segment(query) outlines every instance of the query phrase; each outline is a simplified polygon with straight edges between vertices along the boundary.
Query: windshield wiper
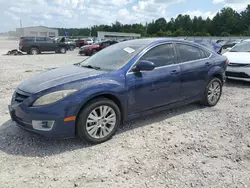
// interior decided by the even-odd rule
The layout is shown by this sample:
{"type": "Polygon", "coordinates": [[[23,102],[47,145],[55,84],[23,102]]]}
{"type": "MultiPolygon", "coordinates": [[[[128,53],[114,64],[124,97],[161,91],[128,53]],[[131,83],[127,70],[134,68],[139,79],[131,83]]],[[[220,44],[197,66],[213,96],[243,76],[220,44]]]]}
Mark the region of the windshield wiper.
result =
{"type": "Polygon", "coordinates": [[[93,69],[97,70],[101,70],[101,68],[96,66],[88,65],[82,65],[81,67],[93,69]]]}

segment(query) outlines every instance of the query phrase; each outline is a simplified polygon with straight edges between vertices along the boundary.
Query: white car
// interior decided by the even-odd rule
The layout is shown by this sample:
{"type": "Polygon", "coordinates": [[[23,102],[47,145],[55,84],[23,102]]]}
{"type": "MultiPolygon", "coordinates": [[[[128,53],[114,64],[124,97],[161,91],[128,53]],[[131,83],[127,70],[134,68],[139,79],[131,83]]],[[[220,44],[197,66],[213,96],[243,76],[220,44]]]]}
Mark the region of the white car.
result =
{"type": "Polygon", "coordinates": [[[228,79],[241,80],[246,81],[250,81],[250,39],[246,40],[245,40],[240,43],[236,45],[227,52],[223,54],[223,55],[227,57],[230,63],[229,64],[226,71],[226,76],[228,79]]]}
{"type": "Polygon", "coordinates": [[[94,43],[92,39],[86,39],[86,41],[88,45],[92,45],[94,43]]]}

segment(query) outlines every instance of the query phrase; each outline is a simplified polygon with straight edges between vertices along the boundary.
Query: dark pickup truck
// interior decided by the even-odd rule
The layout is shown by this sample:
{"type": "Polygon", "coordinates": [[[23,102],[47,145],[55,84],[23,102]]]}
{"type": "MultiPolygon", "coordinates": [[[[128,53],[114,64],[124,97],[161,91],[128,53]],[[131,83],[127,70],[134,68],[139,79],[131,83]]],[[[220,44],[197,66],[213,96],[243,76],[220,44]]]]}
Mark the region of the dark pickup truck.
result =
{"type": "Polygon", "coordinates": [[[48,37],[21,37],[20,39],[19,46],[19,50],[20,50],[29,54],[35,55],[44,52],[48,52],[53,51],[56,53],[61,53],[65,54],[67,51],[67,44],[66,44],[63,42],[57,41],[52,39],[48,37]]]}

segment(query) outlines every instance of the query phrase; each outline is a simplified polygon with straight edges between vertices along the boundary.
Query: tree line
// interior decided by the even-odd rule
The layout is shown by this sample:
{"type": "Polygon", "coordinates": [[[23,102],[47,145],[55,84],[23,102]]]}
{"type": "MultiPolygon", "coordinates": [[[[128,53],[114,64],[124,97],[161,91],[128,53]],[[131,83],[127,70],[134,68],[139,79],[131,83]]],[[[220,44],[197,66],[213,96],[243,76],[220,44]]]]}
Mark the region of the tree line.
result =
{"type": "Polygon", "coordinates": [[[239,13],[231,8],[227,7],[222,9],[217,13],[213,19],[208,18],[204,19],[201,16],[192,18],[188,15],[183,15],[181,14],[167,22],[165,18],[160,18],[151,22],[144,24],[139,23],[133,24],[123,24],[117,21],[111,25],[95,25],[90,28],[59,28],[59,35],[62,36],[67,32],[68,36],[88,36],[97,37],[97,31],[118,32],[136,33],[140,34],[144,37],[151,37],[186,36],[250,36],[250,5],[247,5],[246,9],[239,13]]]}

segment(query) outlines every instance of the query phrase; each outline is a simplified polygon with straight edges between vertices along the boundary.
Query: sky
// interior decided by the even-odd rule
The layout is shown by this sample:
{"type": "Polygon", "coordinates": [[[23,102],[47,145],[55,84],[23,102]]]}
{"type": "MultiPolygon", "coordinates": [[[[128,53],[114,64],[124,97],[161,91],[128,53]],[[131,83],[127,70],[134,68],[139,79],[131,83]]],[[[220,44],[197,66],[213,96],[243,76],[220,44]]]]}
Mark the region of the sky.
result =
{"type": "Polygon", "coordinates": [[[173,17],[175,18],[178,14],[188,14],[192,17],[197,16],[201,16],[204,18],[208,17],[213,18],[218,11],[225,7],[231,7],[239,12],[245,9],[248,3],[250,5],[250,0],[0,0],[0,32],[4,32],[15,29],[20,26],[20,19],[23,27],[41,25],[51,27],[77,28],[90,27],[94,25],[109,24],[119,21],[123,24],[140,23],[144,23],[149,22],[158,18],[163,17],[168,21],[173,17]]]}

